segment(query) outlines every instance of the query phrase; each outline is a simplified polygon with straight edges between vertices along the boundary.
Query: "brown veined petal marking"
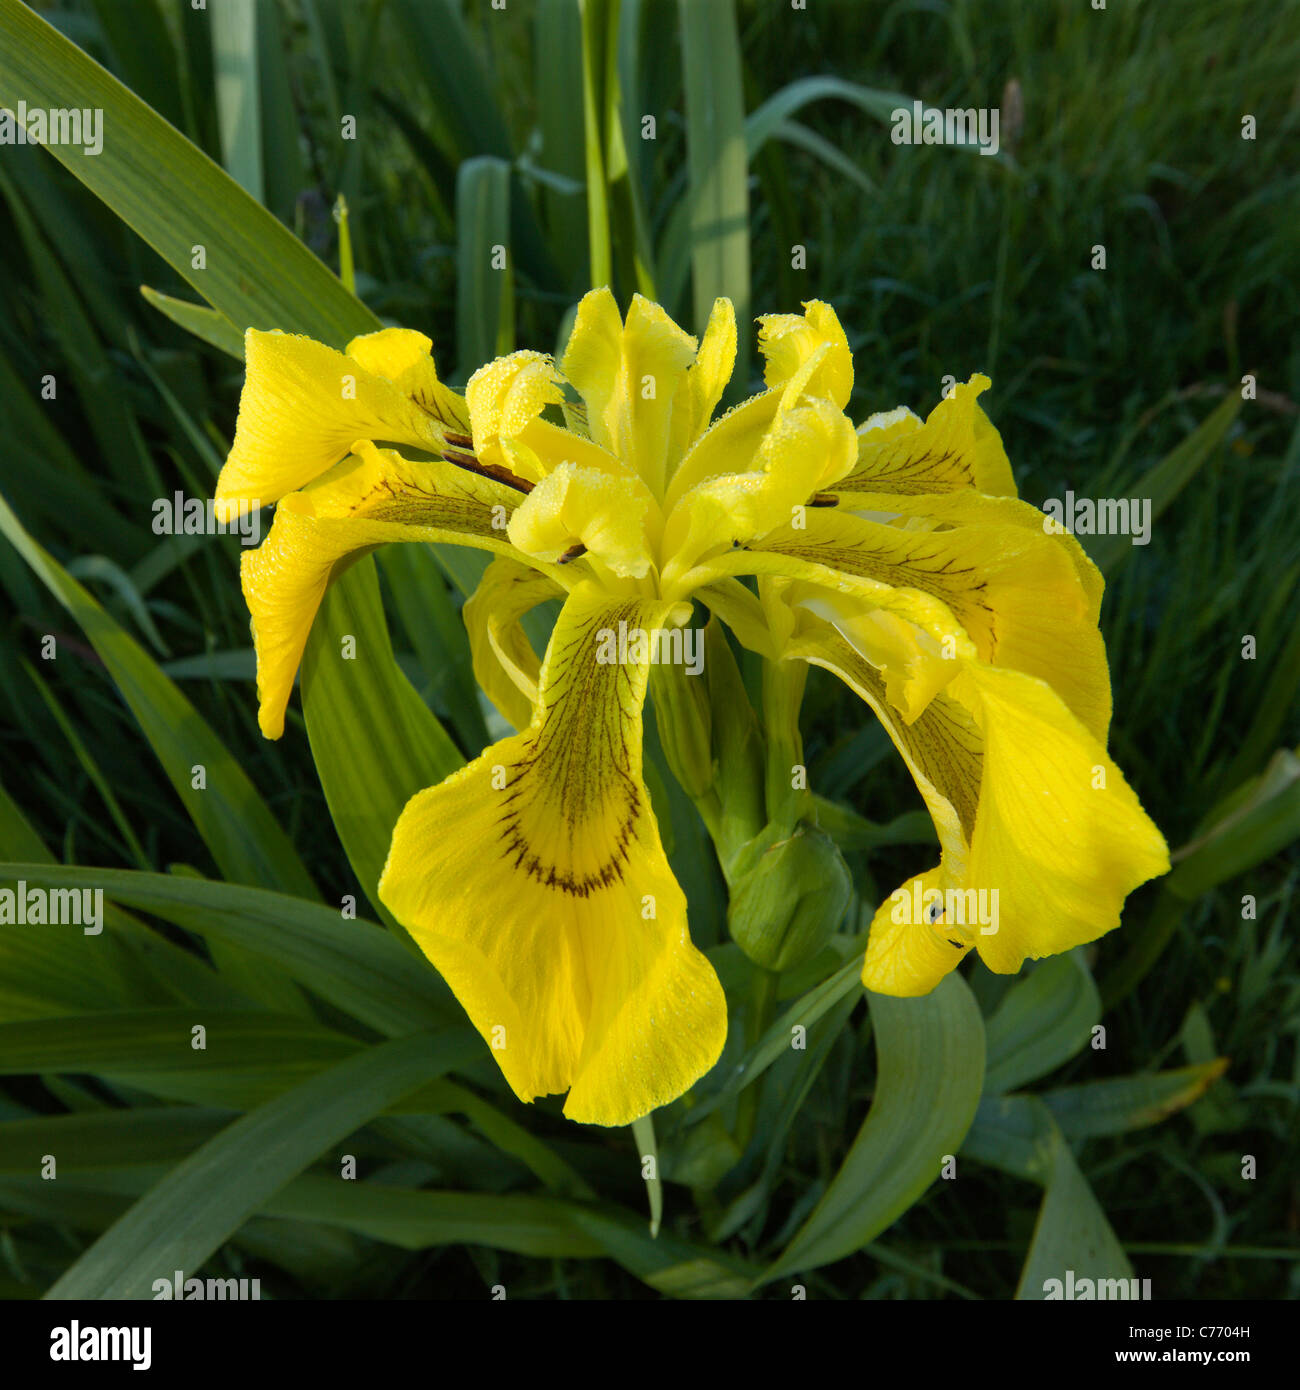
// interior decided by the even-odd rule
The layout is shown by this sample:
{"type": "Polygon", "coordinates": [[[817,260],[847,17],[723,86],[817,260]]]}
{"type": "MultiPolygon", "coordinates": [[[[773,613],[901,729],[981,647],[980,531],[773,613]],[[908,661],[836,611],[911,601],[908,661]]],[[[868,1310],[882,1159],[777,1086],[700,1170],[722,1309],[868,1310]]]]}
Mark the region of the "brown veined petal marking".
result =
{"type": "Polygon", "coordinates": [[[726,1004],[713,968],[688,938],[685,897],[669,868],[642,775],[642,712],[649,663],[620,657],[619,634],[661,630],[677,606],[653,599],[611,600],[592,591],[570,595],[553,631],[541,677],[537,707],[530,728],[489,748],[462,771],[411,799],[398,822],[379,893],[453,989],[521,1100],[568,1090],[565,1116],[588,1124],[623,1125],[680,1095],[717,1061],[726,1035],[726,1004]]]}

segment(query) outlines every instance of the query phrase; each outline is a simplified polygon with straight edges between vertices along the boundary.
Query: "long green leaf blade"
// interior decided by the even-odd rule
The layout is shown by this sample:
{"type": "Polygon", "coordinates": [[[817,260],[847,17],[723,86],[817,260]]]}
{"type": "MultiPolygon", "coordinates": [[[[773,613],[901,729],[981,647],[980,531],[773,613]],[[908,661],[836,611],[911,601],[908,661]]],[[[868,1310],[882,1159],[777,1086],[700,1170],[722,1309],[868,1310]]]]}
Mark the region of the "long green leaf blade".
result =
{"type": "Polygon", "coordinates": [[[300,896],[316,897],[316,889],[288,837],[269,812],[247,775],[193,706],[144,651],[60,565],[28,536],[9,506],[0,497],[0,529],[61,604],[73,615],[105,664],[148,739],[175,790],[223,873],[233,880],[275,888],[300,896]],[[199,767],[203,769],[202,787],[195,786],[199,767]]]}
{"type": "Polygon", "coordinates": [[[965,981],[954,973],[922,999],[896,999],[867,993],[876,1037],[878,1076],[874,1103],[852,1148],[818,1206],[764,1276],[766,1280],[840,1259],[871,1241],[910,1208],[940,1175],[945,1156],[956,1154],[976,1112],[984,1078],[984,1029],[979,1010],[965,981]]]}
{"type": "Polygon", "coordinates": [[[465,1055],[466,1041],[459,1033],[446,1037],[430,1034],[396,1040],[368,1050],[337,1065],[236,1122],[178,1166],[79,1258],[46,1295],[51,1299],[148,1298],[160,1270],[197,1270],[261,1205],[337,1141],[405,1095],[446,1072],[465,1055]]]}
{"type": "Polygon", "coordinates": [[[137,232],[210,303],[241,330],[249,326],[304,332],[336,346],[381,324],[277,219],[246,195],[234,180],[71,42],[19,0],[0,0],[0,104],[15,108],[21,99],[33,107],[76,106],[103,110],[103,151],[88,159],[76,145],[50,145],[49,151],[137,232]]]}

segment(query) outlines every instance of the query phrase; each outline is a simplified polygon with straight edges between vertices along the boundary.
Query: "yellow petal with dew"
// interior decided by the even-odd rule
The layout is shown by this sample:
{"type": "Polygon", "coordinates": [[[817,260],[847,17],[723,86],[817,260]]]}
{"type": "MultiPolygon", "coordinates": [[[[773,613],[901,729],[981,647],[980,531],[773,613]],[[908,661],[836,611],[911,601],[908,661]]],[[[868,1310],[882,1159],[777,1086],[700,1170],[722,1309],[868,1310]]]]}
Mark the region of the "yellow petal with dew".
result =
{"type": "MultiPolygon", "coordinates": [[[[215,512],[220,519],[231,518],[250,505],[264,506],[311,482],[343,459],[358,439],[404,444],[439,453],[446,439],[447,425],[386,377],[366,367],[363,362],[304,336],[248,329],[245,338],[246,373],[233,445],[216,483],[215,512]]],[[[381,355],[366,351],[366,339],[360,339],[363,359],[378,361],[381,355]]],[[[401,369],[410,375],[418,371],[413,359],[401,369]]],[[[411,358],[409,339],[405,341],[404,360],[411,358]]]]}
{"type": "Polygon", "coordinates": [[[797,508],[803,507],[819,490],[840,477],[852,464],[856,446],[851,423],[830,401],[814,397],[798,407],[780,410],[763,434],[755,455],[735,457],[735,470],[709,477],[683,496],[666,519],[663,546],[665,585],[681,577],[713,556],[734,545],[758,538],[790,521],[797,508]]]}
{"type": "MultiPolygon", "coordinates": [[[[992,384],[986,376],[975,374],[968,383],[954,385],[923,423],[909,413],[880,428],[864,428],[859,434],[859,453],[855,469],[838,484],[838,490],[905,494],[940,493],[969,489],[993,495],[1016,496],[1014,479],[998,433],[976,401],[978,396],[992,384]]],[[[885,417],[876,416],[866,424],[881,423],[885,417]]]]}
{"type": "Polygon", "coordinates": [[[432,342],[427,336],[413,330],[393,326],[354,338],[346,345],[346,354],[368,371],[391,382],[399,392],[449,431],[462,435],[468,434],[469,416],[465,399],[439,381],[432,353],[432,342]]]}
{"type": "Polygon", "coordinates": [[[528,481],[537,482],[547,470],[530,449],[519,444],[520,437],[547,406],[561,403],[564,396],[554,364],[548,356],[532,351],[519,351],[497,359],[475,371],[466,388],[466,400],[471,422],[474,452],[481,464],[504,469],[528,481]]]}
{"type": "Polygon", "coordinates": [[[586,552],[586,560],[621,578],[640,579],[648,575],[652,565],[652,539],[647,529],[658,510],[647,488],[638,481],[618,479],[604,472],[562,464],[538,483],[512,517],[509,526],[510,540],[521,553],[544,563],[556,564],[578,548],[586,552]]]}
{"type": "Polygon", "coordinates": [[[812,300],[805,303],[803,315],[785,314],[760,316],[759,347],[765,358],[765,384],[772,389],[781,390],[799,375],[805,364],[821,349],[816,373],[802,384],[808,395],[828,397],[841,410],[847,405],[854,380],[851,354],[846,335],[833,309],[822,301],[812,300]]]}
{"type": "Polygon", "coordinates": [[[563,373],[586,403],[588,428],[593,442],[630,464],[654,494],[661,494],[665,484],[674,401],[696,355],[697,341],[678,326],[660,306],[634,293],[625,324],[608,288],[589,292],[580,303],[562,361],[563,373]]]}
{"type": "MultiPolygon", "coordinates": [[[[667,514],[688,494],[710,479],[756,470],[759,451],[783,414],[803,404],[822,402],[841,410],[852,383],[852,366],[843,332],[829,307],[812,300],[805,315],[768,316],[760,332],[760,348],[767,356],[767,378],[770,389],[736,406],[697,438],[674,472],[664,500],[667,514]]],[[[844,463],[836,450],[836,468],[818,470],[826,487],[851,471],[856,443],[844,463]]]]}
{"type": "Polygon", "coordinates": [[[715,302],[695,359],[678,388],[671,418],[667,478],[671,479],[685,454],[708,427],[734,369],[737,347],[737,329],[733,304],[729,299],[719,297],[715,302]]]}

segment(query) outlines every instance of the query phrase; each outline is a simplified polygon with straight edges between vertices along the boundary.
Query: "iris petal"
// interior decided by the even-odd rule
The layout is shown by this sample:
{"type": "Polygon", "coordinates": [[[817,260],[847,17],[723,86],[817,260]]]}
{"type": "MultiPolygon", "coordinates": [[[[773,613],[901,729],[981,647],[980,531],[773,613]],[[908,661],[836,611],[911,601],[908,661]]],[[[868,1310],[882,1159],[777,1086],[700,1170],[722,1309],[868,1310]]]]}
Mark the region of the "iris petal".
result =
{"type": "Polygon", "coordinates": [[[309,483],[345,458],[356,439],[405,444],[438,453],[449,435],[466,428],[465,402],[438,382],[427,337],[407,330],[385,330],[353,340],[346,355],[304,336],[249,330],[245,338],[246,377],[233,446],[217,481],[214,510],[220,519],[228,519],[248,505],[264,506],[309,483]]]}
{"type": "Polygon", "coordinates": [[[888,417],[875,417],[866,424],[880,427],[860,429],[857,467],[839,484],[839,490],[906,494],[950,492],[969,488],[986,494],[1016,496],[1016,486],[999,434],[977,403],[977,397],[992,384],[986,376],[976,374],[968,383],[955,385],[923,423],[909,413],[886,424],[888,417]]]}
{"type": "Polygon", "coordinates": [[[330,582],[356,558],[379,545],[396,541],[431,541],[465,545],[515,557],[504,527],[524,495],[506,485],[442,461],[415,462],[360,441],[355,453],[308,487],[283,498],[263,545],[241,556],[241,581],[251,616],[257,663],[260,726],[266,738],[279,738],[283,732],[284,714],[314,617],[330,582]]]}
{"type": "Polygon", "coordinates": [[[647,684],[647,665],[601,661],[610,632],[663,625],[674,607],[658,601],[611,602],[586,592],[569,597],[550,641],[533,722],[526,731],[492,746],[463,770],[413,798],[398,821],[379,892],[460,999],[520,1099],[569,1090],[565,1113],[572,1120],[607,1125],[623,1125],[682,1094],[720,1055],[726,1031],[726,1003],[713,968],[688,939],[685,898],[668,865],[642,775],[642,708],[647,684]]]}

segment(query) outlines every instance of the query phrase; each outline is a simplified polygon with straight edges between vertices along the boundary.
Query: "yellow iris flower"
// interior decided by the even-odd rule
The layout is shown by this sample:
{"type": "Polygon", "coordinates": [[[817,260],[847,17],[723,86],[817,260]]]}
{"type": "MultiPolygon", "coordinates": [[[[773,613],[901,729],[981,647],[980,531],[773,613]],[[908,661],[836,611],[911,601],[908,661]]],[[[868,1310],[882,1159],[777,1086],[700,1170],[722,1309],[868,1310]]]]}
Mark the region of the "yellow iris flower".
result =
{"type": "Polygon", "coordinates": [[[1045,534],[1042,513],[1019,501],[999,436],[975,402],[987,379],[957,386],[924,422],[902,409],[855,427],[844,413],[854,377],[846,335],[827,304],[759,320],[766,390],[713,421],[736,356],[733,306],[720,298],[698,344],[654,304],[635,296],[625,321],[607,288],[583,297],[562,361],[520,351],[482,367],[460,397],[438,381],[427,337],[398,328],[365,335],[338,352],[304,337],[250,331],[237,436],[215,492],[219,514],[278,500],[266,542],[242,558],[242,584],[253,619],[261,731],[278,738],[309,629],[330,580],[354,557],[391,540],[470,545],[495,555],[465,613],[478,681],[518,731],[409,802],[396,826],[378,893],[452,987],[521,1100],[567,1090],[566,1115],[581,1122],[622,1125],[680,1096],[718,1060],[727,1029],[726,1001],[711,964],[689,939],[686,901],[669,868],[642,774],[642,712],[649,671],[644,644],[608,660],[611,632],[665,630],[688,622],[696,598],[770,661],[806,661],[834,671],[873,708],[909,766],[940,833],[941,865],[883,905],[871,929],[863,983],[889,994],[924,994],[974,946],[996,972],[1096,938],[1116,925],[1125,895],[1168,867],[1167,847],[1105,751],[1111,691],[1097,622],[1102,580],[1070,534],[1045,534]],[[999,890],[998,930],[956,922],[943,905],[963,890],[999,890]],[[555,595],[565,602],[540,663],[519,624],[523,614],[555,595]]]}

